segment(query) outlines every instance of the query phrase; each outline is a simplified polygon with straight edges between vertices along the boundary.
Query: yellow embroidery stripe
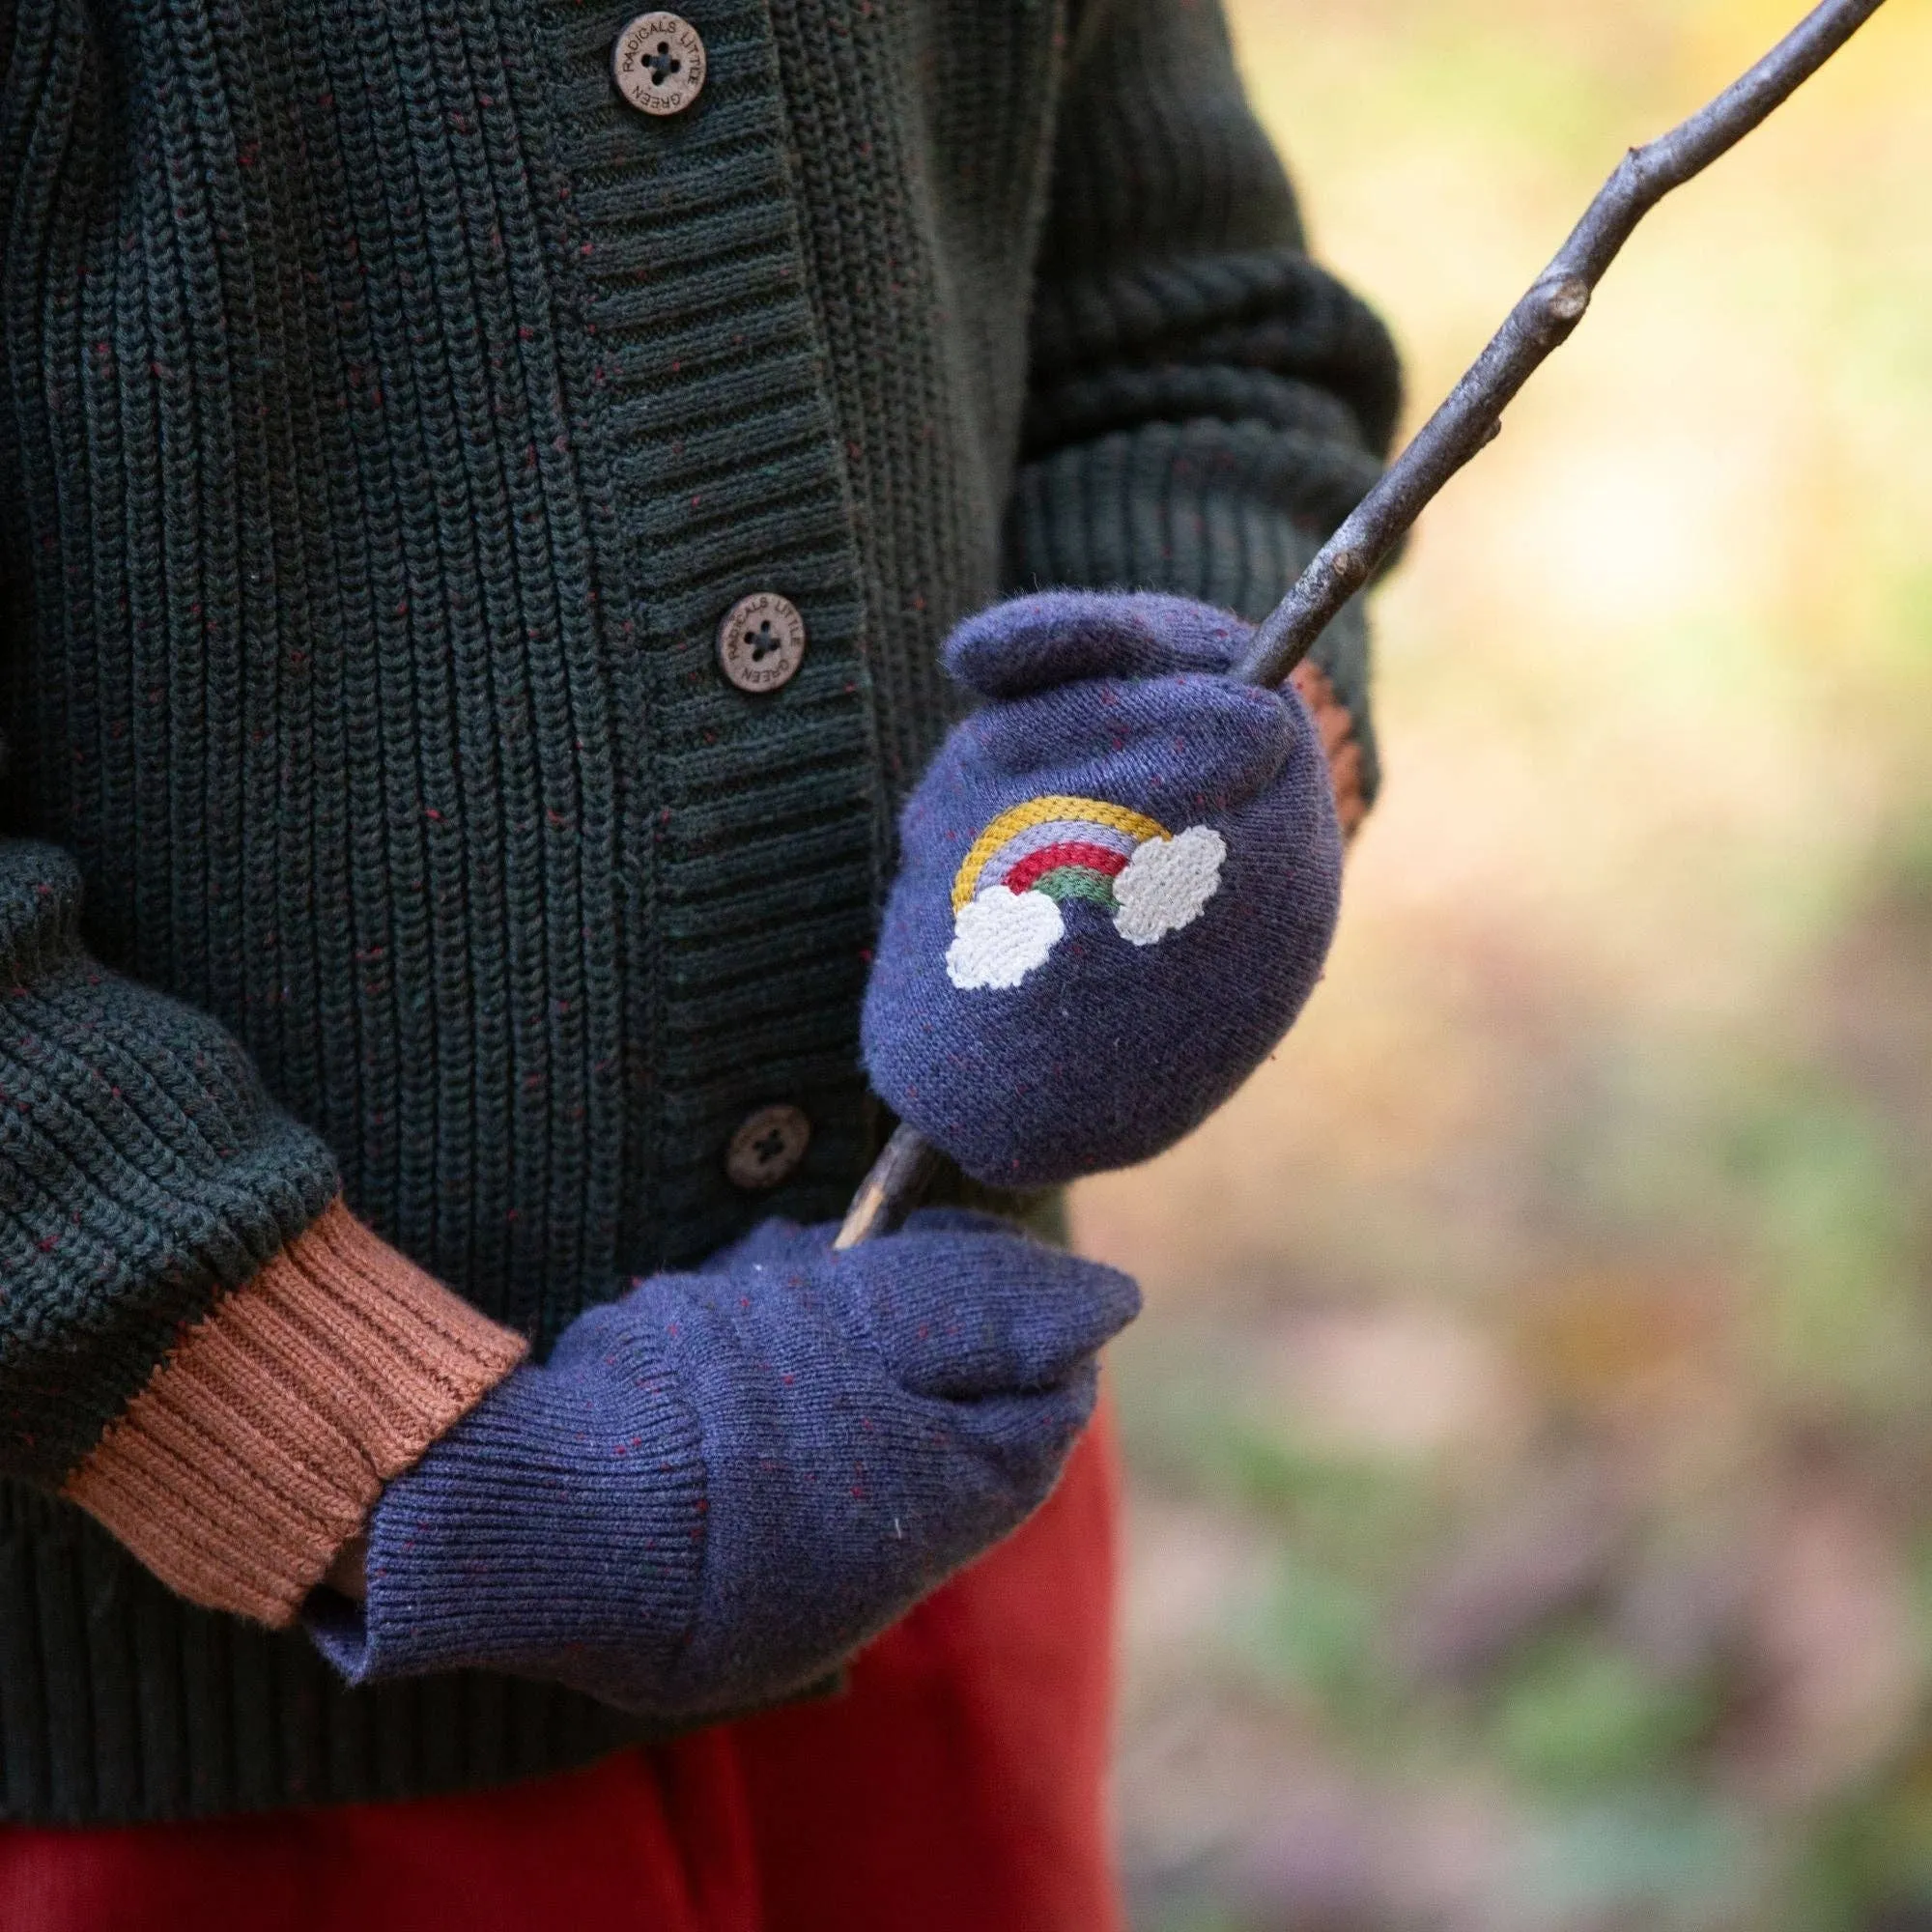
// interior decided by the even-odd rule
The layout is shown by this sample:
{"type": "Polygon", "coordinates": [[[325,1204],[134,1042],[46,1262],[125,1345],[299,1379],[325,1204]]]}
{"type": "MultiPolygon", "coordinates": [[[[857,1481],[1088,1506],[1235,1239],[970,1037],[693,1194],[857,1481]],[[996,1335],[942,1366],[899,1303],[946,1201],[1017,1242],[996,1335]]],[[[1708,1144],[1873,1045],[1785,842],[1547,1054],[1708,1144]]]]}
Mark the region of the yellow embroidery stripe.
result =
{"type": "Polygon", "coordinates": [[[1077,796],[1052,795],[1034,798],[1000,814],[978,837],[956,875],[952,896],[955,914],[973,899],[981,873],[1008,839],[1033,827],[1059,819],[1084,820],[1116,830],[1141,840],[1173,837],[1158,821],[1119,805],[1077,796]]]}

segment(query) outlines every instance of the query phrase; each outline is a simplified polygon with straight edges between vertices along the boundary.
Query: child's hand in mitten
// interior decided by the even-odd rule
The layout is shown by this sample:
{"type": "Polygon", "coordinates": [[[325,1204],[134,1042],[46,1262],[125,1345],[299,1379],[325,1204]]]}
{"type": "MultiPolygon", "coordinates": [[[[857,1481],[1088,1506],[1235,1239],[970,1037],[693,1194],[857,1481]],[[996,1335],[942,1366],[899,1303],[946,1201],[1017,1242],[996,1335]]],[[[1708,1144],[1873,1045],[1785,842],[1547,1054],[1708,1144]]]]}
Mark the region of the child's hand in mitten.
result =
{"type": "Polygon", "coordinates": [[[384,1494],[370,1522],[365,1605],[312,1599],[309,1620],[319,1643],[355,1682],[476,1665],[562,1682],[631,1710],[695,1718],[753,1707],[806,1688],[1025,1518],[1047,1493],[1094,1405],[1096,1350],[1136,1312],[1138,1293],[1127,1277],[1023,1237],[1001,1221],[954,1211],[919,1214],[905,1231],[842,1254],[830,1253],[831,1231],[773,1222],[696,1273],[657,1275],[571,1325],[545,1365],[519,1368],[384,1494]]]}
{"type": "Polygon", "coordinates": [[[1011,1186],[1054,1182],[1148,1158],[1181,1137],[1226,1098],[1281,1039],[1320,977],[1338,913],[1341,845],[1323,745],[1299,696],[1236,684],[1225,674],[1252,634],[1238,618],[1174,597],[1049,593],[997,606],[960,627],[945,648],[949,670],[989,702],[952,732],[906,808],[903,851],[864,1008],[865,1058],[877,1093],[973,1177],[1011,1186]]]}

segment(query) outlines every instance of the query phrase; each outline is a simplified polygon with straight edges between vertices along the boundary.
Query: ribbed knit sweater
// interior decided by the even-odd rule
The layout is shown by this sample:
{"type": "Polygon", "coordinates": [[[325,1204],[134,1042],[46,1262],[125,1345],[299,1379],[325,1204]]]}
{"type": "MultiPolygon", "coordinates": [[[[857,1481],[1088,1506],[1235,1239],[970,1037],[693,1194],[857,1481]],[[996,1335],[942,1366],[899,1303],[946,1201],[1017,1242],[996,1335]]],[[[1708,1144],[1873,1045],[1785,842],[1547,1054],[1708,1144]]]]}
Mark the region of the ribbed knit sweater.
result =
{"type": "MultiPolygon", "coordinates": [[[[857,1064],[857,1016],[899,800],[951,718],[936,641],[1002,588],[1049,583],[1172,588],[1259,615],[1372,477],[1397,407],[1385,335],[1304,253],[1291,190],[1242,100],[1214,0],[688,0],[710,59],[702,96],[676,117],[641,115],[612,87],[610,54],[628,14],[595,0],[0,0],[0,1816],[107,1822],[424,1793],[567,1767],[639,1733],[636,1723],[564,1690],[475,1674],[351,1693],[286,1625],[378,1492],[519,1358],[641,1271],[700,1257],[772,1210],[816,1219],[840,1208],[879,1131],[857,1064]],[[804,668],[781,691],[747,696],[719,674],[719,617],[755,590],[789,597],[809,627],[804,668]],[[805,1163],[774,1192],[734,1186],[724,1151],[749,1113],[776,1101],[809,1117],[805,1163]]],[[[1373,788],[1361,625],[1352,615],[1324,642],[1320,694],[1373,788]]]]}

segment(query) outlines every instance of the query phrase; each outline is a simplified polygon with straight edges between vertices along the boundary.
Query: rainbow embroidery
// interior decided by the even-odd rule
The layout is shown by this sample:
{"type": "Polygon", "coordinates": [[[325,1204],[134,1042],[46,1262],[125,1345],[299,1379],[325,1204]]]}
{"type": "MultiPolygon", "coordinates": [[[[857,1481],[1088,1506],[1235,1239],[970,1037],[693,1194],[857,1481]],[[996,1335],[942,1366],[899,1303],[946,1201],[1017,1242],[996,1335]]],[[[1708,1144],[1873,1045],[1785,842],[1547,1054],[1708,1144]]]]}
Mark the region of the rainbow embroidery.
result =
{"type": "Polygon", "coordinates": [[[1227,847],[1220,834],[1202,825],[1175,834],[1156,820],[1128,808],[1085,797],[1046,794],[1003,811],[980,834],[955,875],[952,896],[955,931],[947,956],[949,979],[962,990],[1015,987],[1049,957],[1065,931],[1064,903],[1082,899],[1111,916],[1121,936],[1135,946],[1151,945],[1195,921],[1217,889],[1227,847]]]}

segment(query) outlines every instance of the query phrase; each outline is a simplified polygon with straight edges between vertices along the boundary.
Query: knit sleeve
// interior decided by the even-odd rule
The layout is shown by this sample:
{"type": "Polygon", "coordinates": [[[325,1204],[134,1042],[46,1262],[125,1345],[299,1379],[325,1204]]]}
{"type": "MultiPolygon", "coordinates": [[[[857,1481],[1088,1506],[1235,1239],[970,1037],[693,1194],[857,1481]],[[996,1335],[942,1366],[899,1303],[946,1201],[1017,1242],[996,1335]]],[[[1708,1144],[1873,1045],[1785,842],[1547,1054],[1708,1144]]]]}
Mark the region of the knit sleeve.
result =
{"type": "MultiPolygon", "coordinates": [[[[1377,476],[1400,409],[1399,372],[1389,336],[1372,313],[1306,255],[1293,191],[1242,93],[1218,0],[1087,0],[1074,18],[1037,288],[1022,460],[1006,531],[1009,586],[1155,587],[1195,596],[1258,619],[1270,609],[1377,476]]],[[[1318,644],[1303,691],[1347,718],[1364,804],[1376,787],[1365,625],[1358,604],[1350,608],[1318,644]]]]}
{"type": "Polygon", "coordinates": [[[79,873],[58,847],[0,838],[0,1473],[67,1493],[112,1528],[163,1580],[202,1604],[284,1623],[361,1520],[380,1488],[511,1368],[524,1347],[355,1224],[339,1202],[335,1164],[316,1136],[271,1104],[242,1047],[210,1017],[102,968],[81,943],[79,873]]]}

